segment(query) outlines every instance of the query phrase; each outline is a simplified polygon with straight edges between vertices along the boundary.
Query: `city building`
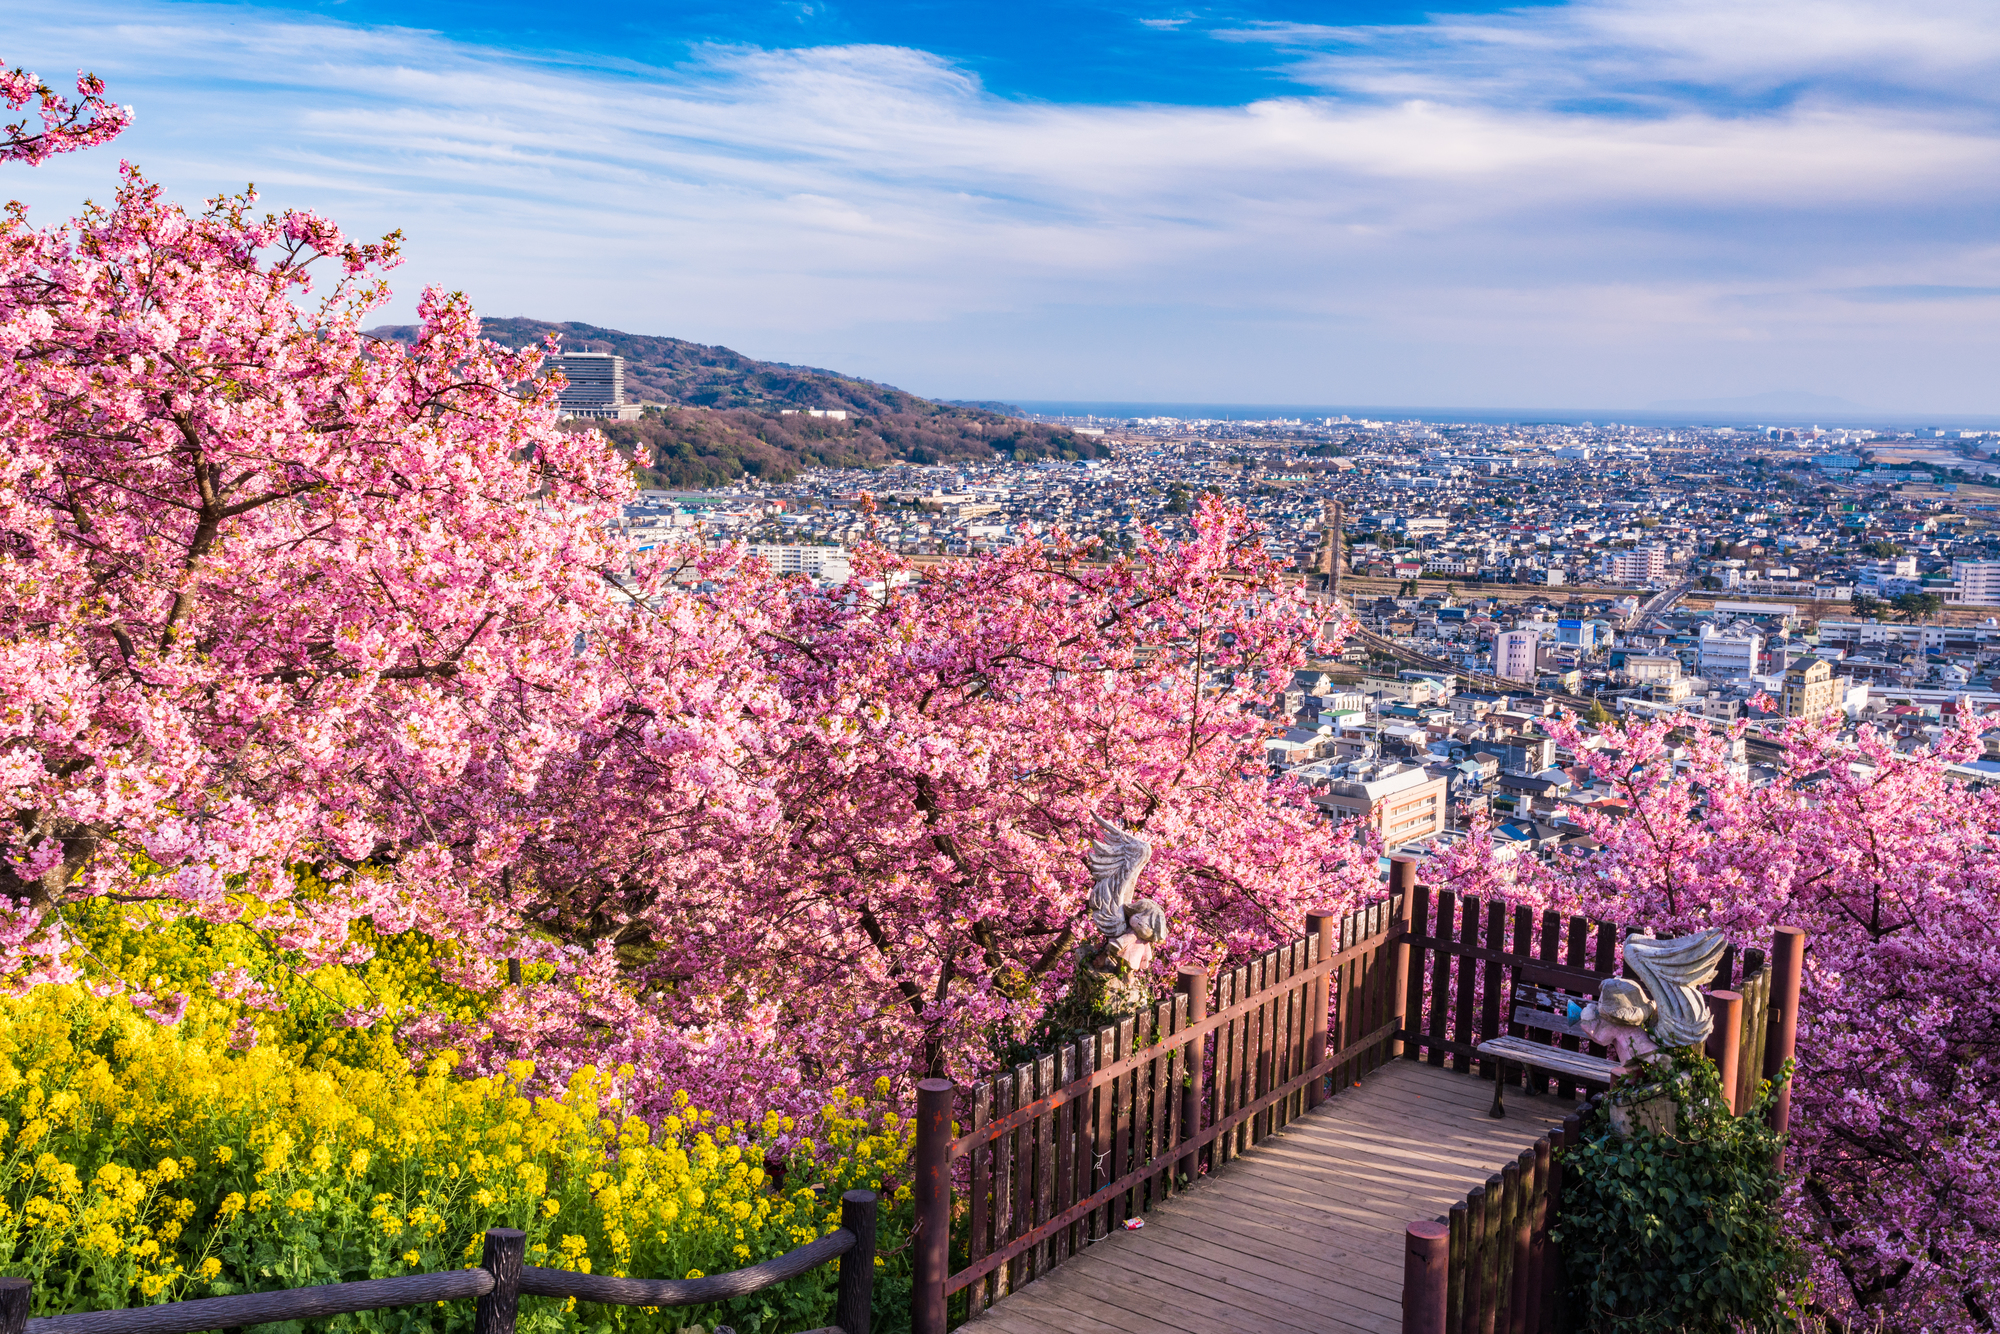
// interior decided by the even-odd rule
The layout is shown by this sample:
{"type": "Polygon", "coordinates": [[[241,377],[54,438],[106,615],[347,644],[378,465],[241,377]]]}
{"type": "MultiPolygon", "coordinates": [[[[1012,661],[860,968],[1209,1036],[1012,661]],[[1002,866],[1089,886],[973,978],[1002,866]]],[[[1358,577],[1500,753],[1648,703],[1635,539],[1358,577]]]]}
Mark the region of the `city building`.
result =
{"type": "Polygon", "coordinates": [[[785,545],[750,544],[746,548],[746,554],[763,560],[780,574],[804,573],[819,582],[842,583],[851,575],[848,553],[840,547],[789,544],[785,545]]]}
{"type": "Polygon", "coordinates": [[[1782,691],[1782,711],[1786,717],[1818,718],[1840,709],[1846,692],[1844,684],[1834,678],[1830,664],[1823,658],[1815,657],[1801,660],[1786,671],[1782,691]]]}
{"type": "Polygon", "coordinates": [[[1652,655],[1628,654],[1624,660],[1624,671],[1631,681],[1642,684],[1646,683],[1678,680],[1681,676],[1682,665],[1679,657],[1668,655],[1652,655]]]}
{"type": "Polygon", "coordinates": [[[563,371],[566,382],[558,398],[561,416],[601,420],[636,420],[641,414],[641,406],[625,402],[624,358],[610,352],[562,352],[544,362],[545,366],[563,371]]]}
{"type": "Polygon", "coordinates": [[[1752,675],[1759,669],[1764,642],[1763,636],[1738,623],[1718,631],[1712,625],[1703,624],[1698,644],[1698,672],[1705,680],[1716,681],[1752,675]]]}
{"type": "Polygon", "coordinates": [[[1391,847],[1440,833],[1446,826],[1448,779],[1430,774],[1422,765],[1388,763],[1353,767],[1348,778],[1331,780],[1326,791],[1313,798],[1321,808],[1338,817],[1359,819],[1381,832],[1385,843],[1391,847]]]}
{"type": "Polygon", "coordinates": [[[1556,643],[1576,646],[1587,653],[1610,644],[1613,637],[1612,627],[1608,622],[1600,620],[1557,619],[1556,643]]]}
{"type": "Polygon", "coordinates": [[[1529,629],[1505,631],[1495,637],[1492,659],[1492,670],[1494,675],[1510,680],[1533,681],[1537,670],[1537,650],[1540,639],[1540,630],[1529,629]]]}
{"type": "Polygon", "coordinates": [[[1615,584],[1650,584],[1664,579],[1668,569],[1668,552],[1662,544],[1651,543],[1611,555],[1608,564],[1610,577],[1615,584]]]}
{"type": "Polygon", "coordinates": [[[1952,564],[1952,577],[1953,589],[1946,600],[1958,603],[1974,605],[2000,605],[2000,560],[1955,560],[1952,564]]]}

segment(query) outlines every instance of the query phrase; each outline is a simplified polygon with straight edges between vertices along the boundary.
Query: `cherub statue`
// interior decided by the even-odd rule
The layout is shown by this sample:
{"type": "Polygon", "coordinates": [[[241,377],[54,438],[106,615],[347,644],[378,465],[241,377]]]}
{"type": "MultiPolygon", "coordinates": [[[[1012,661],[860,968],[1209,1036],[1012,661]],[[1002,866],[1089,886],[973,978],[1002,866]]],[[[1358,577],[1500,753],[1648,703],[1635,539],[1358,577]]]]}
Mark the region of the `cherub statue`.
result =
{"type": "Polygon", "coordinates": [[[1099,958],[1122,960],[1134,974],[1143,974],[1151,961],[1154,947],[1166,938],[1167,923],[1163,909],[1155,900],[1133,898],[1137,881],[1152,851],[1149,842],[1098,816],[1097,823],[1101,832],[1086,861],[1094,881],[1089,896],[1090,919],[1102,938],[1099,958]]]}
{"type": "Polygon", "coordinates": [[[1599,1000],[1584,1007],[1577,1024],[1591,1040],[1611,1049],[1622,1063],[1668,1048],[1703,1044],[1713,1030],[1713,1018],[1699,989],[1715,976],[1725,945],[1720,930],[1710,929],[1685,937],[1659,941],[1645,931],[1625,938],[1624,959],[1639,982],[1617,977],[1600,983],[1599,1000]]]}

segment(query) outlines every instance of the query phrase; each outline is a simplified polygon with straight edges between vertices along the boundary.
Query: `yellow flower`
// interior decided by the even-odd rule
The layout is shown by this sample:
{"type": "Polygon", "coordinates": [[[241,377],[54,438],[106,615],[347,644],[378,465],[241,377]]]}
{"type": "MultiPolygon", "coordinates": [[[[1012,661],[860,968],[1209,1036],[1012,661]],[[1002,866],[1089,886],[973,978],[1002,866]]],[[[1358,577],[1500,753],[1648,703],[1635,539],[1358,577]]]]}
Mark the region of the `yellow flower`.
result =
{"type": "Polygon", "coordinates": [[[211,1256],[202,1260],[196,1271],[198,1277],[205,1281],[211,1280],[219,1276],[222,1270],[222,1264],[220,1260],[211,1256]]]}

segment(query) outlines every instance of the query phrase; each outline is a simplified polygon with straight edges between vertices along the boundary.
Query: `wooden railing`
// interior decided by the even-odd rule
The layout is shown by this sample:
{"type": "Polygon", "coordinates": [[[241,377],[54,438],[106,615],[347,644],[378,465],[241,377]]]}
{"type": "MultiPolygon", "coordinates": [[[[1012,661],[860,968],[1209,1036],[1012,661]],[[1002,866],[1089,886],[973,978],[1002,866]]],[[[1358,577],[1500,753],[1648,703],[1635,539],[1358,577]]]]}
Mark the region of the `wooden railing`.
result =
{"type": "Polygon", "coordinates": [[[1342,916],[1309,915],[1307,934],[1210,982],[1205,970],[1183,968],[1175,996],[1134,1017],[983,1083],[962,1088],[945,1079],[920,1081],[916,1133],[914,1334],[944,1334],[950,1296],[965,1291],[967,1316],[1062,1262],[1323,1101],[1329,1081],[1344,1088],[1392,1056],[1406,990],[1398,970],[1406,900],[1394,895],[1342,916]],[[951,1221],[962,1216],[962,1266],[953,1273],[951,1221]]]}
{"type": "Polygon", "coordinates": [[[757,1293],[837,1259],[836,1325],[812,1334],[869,1334],[876,1244],[877,1196],[861,1189],[842,1196],[842,1226],[826,1236],[762,1264],[696,1279],[652,1280],[586,1274],[525,1266],[525,1233],[515,1229],[488,1229],[480,1268],[193,1300],[136,1308],[29,1318],[33,1292],[27,1278],[0,1278],[0,1334],[184,1334],[476,1298],[474,1334],[514,1334],[521,1296],[543,1296],[622,1306],[679,1307],[703,1305],[757,1293]]]}
{"type": "Polygon", "coordinates": [[[1578,1109],[1459,1202],[1442,1219],[1408,1224],[1405,1237],[1404,1334],[1543,1334],[1561,1329],[1561,1267],[1549,1235],[1561,1211],[1562,1147],[1581,1143],[1584,1109],[1578,1109]]]}
{"type": "MultiPolygon", "coordinates": [[[[1514,1024],[1502,1011],[1508,968],[1530,968],[1539,981],[1593,994],[1604,979],[1620,975],[1619,942],[1630,926],[1511,904],[1500,898],[1481,899],[1415,883],[1415,863],[1399,859],[1391,868],[1392,885],[1410,901],[1404,1011],[1409,1017],[1402,1053],[1408,1058],[1491,1079],[1497,1062],[1476,1054],[1478,1044],[1508,1034],[1602,1056],[1603,1047],[1514,1024]]],[[[1773,1018],[1773,978],[1765,949],[1730,945],[1707,992],[1717,1023],[1708,1047],[1732,1093],[1734,1111],[1749,1107],[1759,1081],[1779,1068],[1770,1055],[1782,1025],[1773,1018]]],[[[1508,1061],[1508,1076],[1536,1093],[1550,1091],[1569,1098],[1578,1092],[1571,1082],[1508,1061]]],[[[1790,979],[1796,995],[1799,931],[1780,927],[1775,948],[1792,961],[1790,979]]]]}

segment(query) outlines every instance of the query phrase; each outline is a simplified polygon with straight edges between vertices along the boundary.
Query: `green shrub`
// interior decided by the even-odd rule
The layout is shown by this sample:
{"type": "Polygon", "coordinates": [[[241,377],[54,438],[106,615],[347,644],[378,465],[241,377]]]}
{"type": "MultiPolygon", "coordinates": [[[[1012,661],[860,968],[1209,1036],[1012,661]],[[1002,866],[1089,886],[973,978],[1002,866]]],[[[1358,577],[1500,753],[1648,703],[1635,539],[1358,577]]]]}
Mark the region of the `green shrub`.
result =
{"type": "Polygon", "coordinates": [[[1716,1067],[1697,1050],[1688,1047],[1655,1064],[1651,1083],[1620,1088],[1617,1099],[1631,1105],[1655,1096],[1671,1097],[1676,1113],[1673,1133],[1615,1134],[1603,1103],[1588,1114],[1583,1144],[1563,1150],[1562,1208],[1553,1234],[1565,1265],[1567,1303],[1576,1328],[1600,1334],[1731,1334],[1734,1330],[1781,1331],[1796,1329],[1801,1257],[1782,1229],[1779,1201],[1783,1177],[1774,1164],[1784,1139],[1767,1124],[1776,1089],[1769,1081],[1760,1084],[1755,1105],[1742,1116],[1730,1115],[1716,1067]]]}

